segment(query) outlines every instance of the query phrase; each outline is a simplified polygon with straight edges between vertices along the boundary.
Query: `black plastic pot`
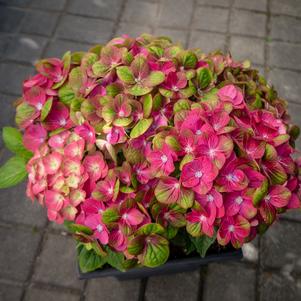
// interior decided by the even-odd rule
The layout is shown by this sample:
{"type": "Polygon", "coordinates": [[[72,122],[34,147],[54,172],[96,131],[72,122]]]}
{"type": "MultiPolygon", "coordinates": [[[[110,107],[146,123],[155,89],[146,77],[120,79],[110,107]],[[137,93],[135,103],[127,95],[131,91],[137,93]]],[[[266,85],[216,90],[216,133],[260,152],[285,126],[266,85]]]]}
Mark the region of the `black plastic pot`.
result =
{"type": "Polygon", "coordinates": [[[83,273],[78,269],[79,275],[79,279],[87,279],[105,277],[115,277],[120,280],[124,280],[142,278],[158,275],[175,273],[188,271],[192,271],[197,269],[201,266],[209,263],[216,262],[220,262],[234,260],[240,260],[243,256],[241,249],[237,250],[230,250],[216,254],[208,254],[205,258],[199,257],[190,257],[178,259],[174,259],[170,260],[165,264],[161,266],[154,268],[149,268],[145,267],[135,268],[129,270],[125,272],[121,272],[113,268],[109,268],[99,269],[95,271],[87,273],[83,273]]]}

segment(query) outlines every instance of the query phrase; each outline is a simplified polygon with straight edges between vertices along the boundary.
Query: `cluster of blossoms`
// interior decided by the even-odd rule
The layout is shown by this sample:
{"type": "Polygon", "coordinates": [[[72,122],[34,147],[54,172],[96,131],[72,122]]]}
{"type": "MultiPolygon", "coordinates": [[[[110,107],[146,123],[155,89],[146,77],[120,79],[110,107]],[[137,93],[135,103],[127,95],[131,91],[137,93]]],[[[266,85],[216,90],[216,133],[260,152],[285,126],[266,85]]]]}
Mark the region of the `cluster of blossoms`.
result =
{"type": "Polygon", "coordinates": [[[293,159],[294,145],[298,130],[291,124],[286,109],[286,104],[256,71],[250,68],[248,62],[234,62],[230,56],[216,52],[204,55],[199,49],[185,50],[179,45],[172,44],[168,38],[144,35],[136,39],[125,36],[114,39],[104,46],[97,46],[86,52],[66,53],[62,60],[54,58],[42,60],[36,64],[38,74],[23,83],[23,96],[17,104],[16,122],[24,132],[23,141],[25,147],[35,153],[27,164],[28,178],[27,195],[33,199],[37,198],[47,209],[49,219],[61,223],[65,220],[71,221],[77,238],[84,244],[97,244],[99,254],[105,254],[108,250],[122,254],[125,260],[151,267],[163,264],[169,257],[169,246],[178,235],[189,237],[206,237],[222,246],[231,243],[236,249],[251,240],[274,222],[278,214],[300,206],[300,181],[298,177],[298,162],[293,159]]]}

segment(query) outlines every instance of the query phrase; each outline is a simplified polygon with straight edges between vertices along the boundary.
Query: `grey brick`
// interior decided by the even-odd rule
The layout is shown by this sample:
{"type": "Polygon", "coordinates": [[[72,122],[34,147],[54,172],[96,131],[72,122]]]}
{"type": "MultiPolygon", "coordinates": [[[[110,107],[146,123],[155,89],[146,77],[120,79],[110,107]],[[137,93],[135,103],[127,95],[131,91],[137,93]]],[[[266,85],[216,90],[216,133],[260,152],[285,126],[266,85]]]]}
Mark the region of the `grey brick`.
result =
{"type": "Polygon", "coordinates": [[[289,100],[295,101],[296,102],[301,103],[301,99],[300,97],[301,93],[300,78],[300,73],[299,73],[292,71],[282,70],[275,68],[273,68],[270,73],[269,75],[269,79],[271,83],[275,86],[277,91],[278,91],[280,96],[289,100]]]}
{"type": "Polygon", "coordinates": [[[230,5],[231,0],[197,0],[197,4],[202,5],[213,5],[225,7],[229,7],[230,5]]]}
{"type": "Polygon", "coordinates": [[[191,48],[201,48],[202,51],[207,52],[213,51],[219,49],[223,51],[225,50],[226,44],[226,39],[225,35],[216,33],[211,33],[203,32],[193,31],[190,37],[189,46],[191,48]]]}
{"type": "Polygon", "coordinates": [[[7,50],[8,46],[9,45],[11,40],[12,40],[12,35],[10,34],[5,33],[1,33],[0,36],[0,57],[4,56],[7,50]]]}
{"type": "Polygon", "coordinates": [[[134,22],[145,24],[156,24],[156,23],[158,16],[158,3],[152,3],[142,2],[138,0],[131,0],[126,3],[126,5],[125,10],[122,15],[122,19],[123,21],[134,22]]]}
{"type": "Polygon", "coordinates": [[[11,40],[6,50],[5,56],[10,59],[23,62],[29,62],[33,63],[37,60],[41,58],[42,52],[46,44],[47,40],[46,38],[39,37],[35,36],[23,35],[18,35],[11,40]]]}
{"type": "Polygon", "coordinates": [[[90,43],[103,43],[108,41],[111,37],[114,23],[111,21],[91,19],[77,16],[65,15],[61,20],[60,24],[58,25],[57,32],[58,37],[59,37],[90,43]]]}
{"type": "Polygon", "coordinates": [[[159,16],[159,21],[160,25],[164,26],[173,27],[179,27],[184,28],[189,26],[191,18],[193,7],[193,1],[189,0],[176,0],[178,1],[170,0],[166,0],[161,3],[161,4],[159,16]]]}
{"type": "Polygon", "coordinates": [[[297,42],[301,42],[301,23],[300,19],[297,19],[293,17],[283,16],[272,16],[271,19],[271,38],[274,39],[280,39],[284,41],[297,42]]]}
{"type": "MultiPolygon", "coordinates": [[[[2,93],[0,93],[1,116],[0,121],[0,128],[2,128],[4,126],[12,126],[16,123],[14,121],[15,113],[15,107],[13,106],[13,102],[15,101],[17,97],[6,95],[2,93]]],[[[2,140],[1,143],[2,145],[2,140]]]]}
{"type": "Polygon", "coordinates": [[[281,42],[272,42],[270,43],[269,44],[269,65],[279,67],[296,69],[301,70],[301,45],[292,44],[281,42]]]}
{"type": "Polygon", "coordinates": [[[23,11],[11,8],[3,7],[1,7],[0,12],[0,21],[1,19],[0,26],[0,31],[3,32],[14,32],[18,29],[21,22],[24,16],[25,15],[23,11]]]}
{"type": "Polygon", "coordinates": [[[265,35],[266,15],[259,13],[248,11],[238,10],[234,10],[231,16],[230,25],[230,32],[233,33],[240,34],[245,35],[243,34],[259,37],[264,37],[265,35]]]}
{"type": "Polygon", "coordinates": [[[53,40],[47,47],[45,55],[47,57],[62,57],[62,56],[65,52],[70,50],[70,51],[74,52],[79,51],[88,51],[88,49],[93,45],[91,44],[86,44],[73,42],[58,40],[53,40]]]}
{"type": "Polygon", "coordinates": [[[275,301],[295,301],[301,299],[301,279],[296,280],[292,276],[288,274],[264,272],[260,279],[260,296],[259,300],[262,301],[272,300],[275,301]]]}
{"type": "Polygon", "coordinates": [[[165,300],[182,301],[182,300],[189,301],[195,300],[198,294],[199,286],[199,270],[194,272],[179,273],[177,274],[160,276],[152,277],[148,279],[145,295],[145,301],[161,301],[165,300]]]}
{"type": "Polygon", "coordinates": [[[58,13],[54,13],[41,11],[28,11],[22,23],[21,30],[21,32],[27,33],[38,34],[49,36],[51,36],[55,28],[58,17],[58,13]]]}
{"type": "Polygon", "coordinates": [[[166,36],[170,37],[173,41],[174,43],[178,43],[179,42],[183,45],[185,45],[187,38],[188,34],[187,31],[183,30],[177,30],[161,28],[157,28],[154,32],[154,35],[161,36],[166,36]]]}
{"type": "Polygon", "coordinates": [[[61,10],[64,8],[66,1],[67,0],[31,0],[30,7],[37,8],[45,10],[61,10]]]}
{"type": "Polygon", "coordinates": [[[119,13],[121,8],[122,0],[95,0],[91,1],[81,0],[72,0],[71,2],[70,0],[68,5],[67,10],[72,13],[79,14],[96,17],[105,18],[109,18],[114,20],[117,19],[119,13]]]}
{"type": "MultiPolygon", "coordinates": [[[[296,209],[292,210],[288,210],[286,213],[282,214],[281,214],[280,218],[282,217],[301,222],[301,210],[299,209],[296,209]]],[[[298,150],[301,150],[300,139],[299,138],[296,144],[298,150]]],[[[295,112],[298,113],[299,113],[301,108],[300,109],[300,105],[298,108],[300,110],[295,112]]]]}
{"type": "Polygon", "coordinates": [[[234,0],[234,7],[246,9],[261,11],[265,12],[267,9],[267,0],[257,0],[253,1],[247,0],[234,0]]]}
{"type": "Polygon", "coordinates": [[[281,14],[285,14],[300,17],[301,13],[301,2],[298,0],[271,0],[271,5],[270,3],[272,13],[281,14]]]}
{"type": "Polygon", "coordinates": [[[100,300],[121,301],[127,301],[129,300],[134,301],[138,301],[139,294],[140,280],[128,280],[120,281],[115,278],[102,278],[98,279],[89,280],[86,289],[85,293],[86,297],[85,300],[88,301],[100,300]]]}
{"type": "Polygon", "coordinates": [[[4,92],[12,93],[17,95],[21,93],[22,83],[25,79],[29,77],[33,72],[33,68],[26,66],[18,65],[14,63],[3,63],[1,64],[0,65],[0,78],[1,84],[0,89],[4,92]]]}
{"type": "Polygon", "coordinates": [[[248,301],[255,300],[255,270],[247,267],[241,264],[218,264],[214,263],[209,265],[208,272],[205,282],[203,300],[206,301],[214,301],[219,300],[228,301],[248,301]]]}
{"type": "Polygon", "coordinates": [[[261,252],[262,258],[262,262],[265,266],[281,268],[285,270],[289,269],[289,271],[301,271],[301,255],[300,251],[301,239],[300,233],[301,229],[301,224],[281,221],[274,224],[270,228],[265,235],[261,245],[262,249],[261,252]]]}
{"type": "Polygon", "coordinates": [[[28,5],[32,0],[0,0],[1,5],[2,4],[14,6],[24,7],[28,5]]]}
{"type": "Polygon", "coordinates": [[[55,284],[61,286],[76,288],[78,289],[82,287],[83,283],[78,280],[77,281],[76,259],[76,252],[75,243],[71,237],[52,234],[48,234],[41,253],[38,259],[33,279],[40,282],[55,284]]]}
{"type": "Polygon", "coordinates": [[[20,286],[11,285],[2,283],[0,283],[0,300],[3,301],[19,301],[21,297],[22,293],[22,287],[20,286]]]}
{"type": "Polygon", "coordinates": [[[229,15],[229,10],[227,9],[220,8],[202,7],[198,7],[195,12],[194,15],[193,24],[193,28],[201,30],[205,30],[222,32],[226,32],[227,30],[227,23],[229,15]]]}
{"type": "Polygon", "coordinates": [[[0,227],[0,238],[1,242],[0,255],[1,260],[0,263],[0,277],[5,279],[18,280],[23,281],[27,279],[30,269],[34,261],[34,258],[41,236],[39,232],[29,229],[25,229],[14,227],[0,227]]]}
{"type": "Polygon", "coordinates": [[[249,59],[252,63],[257,64],[264,64],[264,47],[265,43],[262,39],[233,36],[232,35],[230,42],[230,50],[232,55],[235,60],[242,60],[249,59]]]}
{"type": "Polygon", "coordinates": [[[0,220],[3,221],[13,222],[41,227],[45,225],[46,221],[46,213],[44,208],[36,201],[32,204],[31,200],[27,199],[25,195],[26,183],[24,183],[10,189],[6,189],[1,191],[0,202],[0,220]]]}
{"type": "Polygon", "coordinates": [[[149,26],[145,25],[138,25],[131,23],[129,23],[121,22],[118,26],[116,33],[116,36],[121,36],[119,35],[127,34],[132,37],[137,37],[144,33],[149,33],[151,32],[151,28],[149,26]]]}
{"type": "Polygon", "coordinates": [[[80,295],[72,293],[67,291],[65,292],[60,290],[60,291],[39,288],[34,286],[31,286],[26,293],[25,297],[25,301],[41,301],[39,300],[48,301],[79,301],[80,299],[80,295]]]}

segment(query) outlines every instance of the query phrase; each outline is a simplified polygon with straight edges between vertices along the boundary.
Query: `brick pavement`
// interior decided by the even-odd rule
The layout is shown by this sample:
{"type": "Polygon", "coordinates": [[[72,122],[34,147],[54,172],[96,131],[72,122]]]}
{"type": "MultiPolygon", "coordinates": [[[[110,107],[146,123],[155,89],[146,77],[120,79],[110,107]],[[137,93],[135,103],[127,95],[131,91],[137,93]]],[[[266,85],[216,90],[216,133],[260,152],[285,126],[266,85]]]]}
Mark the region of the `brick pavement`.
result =
{"type": "MultiPolygon", "coordinates": [[[[6,124],[13,124],[13,113],[12,102],[20,93],[21,81],[33,71],[33,62],[40,57],[61,55],[68,50],[85,50],[94,43],[102,43],[116,35],[124,33],[135,35],[145,32],[161,35],[169,35],[176,41],[180,41],[187,47],[201,47],[205,52],[218,48],[230,52],[238,59],[250,58],[253,62],[274,84],[282,96],[288,99],[293,120],[301,126],[301,50],[301,0],[115,0],[0,0],[0,77],[1,127],[6,124]]],[[[301,212],[288,213],[268,231],[266,235],[244,248],[245,258],[241,263],[213,264],[203,267],[200,271],[121,282],[111,278],[80,281],[76,279],[74,243],[61,226],[48,224],[42,208],[30,204],[24,196],[24,185],[0,192],[0,301],[24,300],[29,301],[41,300],[45,301],[140,300],[188,300],[244,300],[287,300],[301,300],[301,212]]],[[[2,148],[0,162],[8,155],[2,148]]]]}

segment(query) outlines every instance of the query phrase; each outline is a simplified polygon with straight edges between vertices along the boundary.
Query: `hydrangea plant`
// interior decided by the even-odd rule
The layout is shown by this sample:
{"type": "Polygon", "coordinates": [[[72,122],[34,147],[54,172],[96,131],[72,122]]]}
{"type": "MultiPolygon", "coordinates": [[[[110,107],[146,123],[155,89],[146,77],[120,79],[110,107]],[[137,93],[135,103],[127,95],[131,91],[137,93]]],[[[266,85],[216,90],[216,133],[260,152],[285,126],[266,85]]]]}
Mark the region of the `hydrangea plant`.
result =
{"type": "Polygon", "coordinates": [[[67,52],[62,59],[53,58],[40,60],[36,65],[37,74],[23,82],[23,95],[16,103],[16,123],[19,128],[3,127],[3,139],[7,148],[16,154],[0,168],[0,187],[5,188],[14,185],[27,178],[27,196],[46,208],[49,220],[66,225],[77,241],[79,265],[83,272],[91,271],[108,264],[122,271],[137,266],[155,267],[164,264],[170,256],[186,256],[197,252],[204,257],[208,248],[220,250],[228,246],[239,248],[266,230],[287,209],[300,207],[300,193],[299,160],[293,158],[299,129],[290,123],[285,102],[257,71],[251,68],[249,62],[236,62],[230,56],[217,52],[206,54],[199,49],[184,49],[166,37],[155,37],[145,34],[135,39],[124,36],[112,40],[104,46],[98,45],[86,52],[67,52]]]}

